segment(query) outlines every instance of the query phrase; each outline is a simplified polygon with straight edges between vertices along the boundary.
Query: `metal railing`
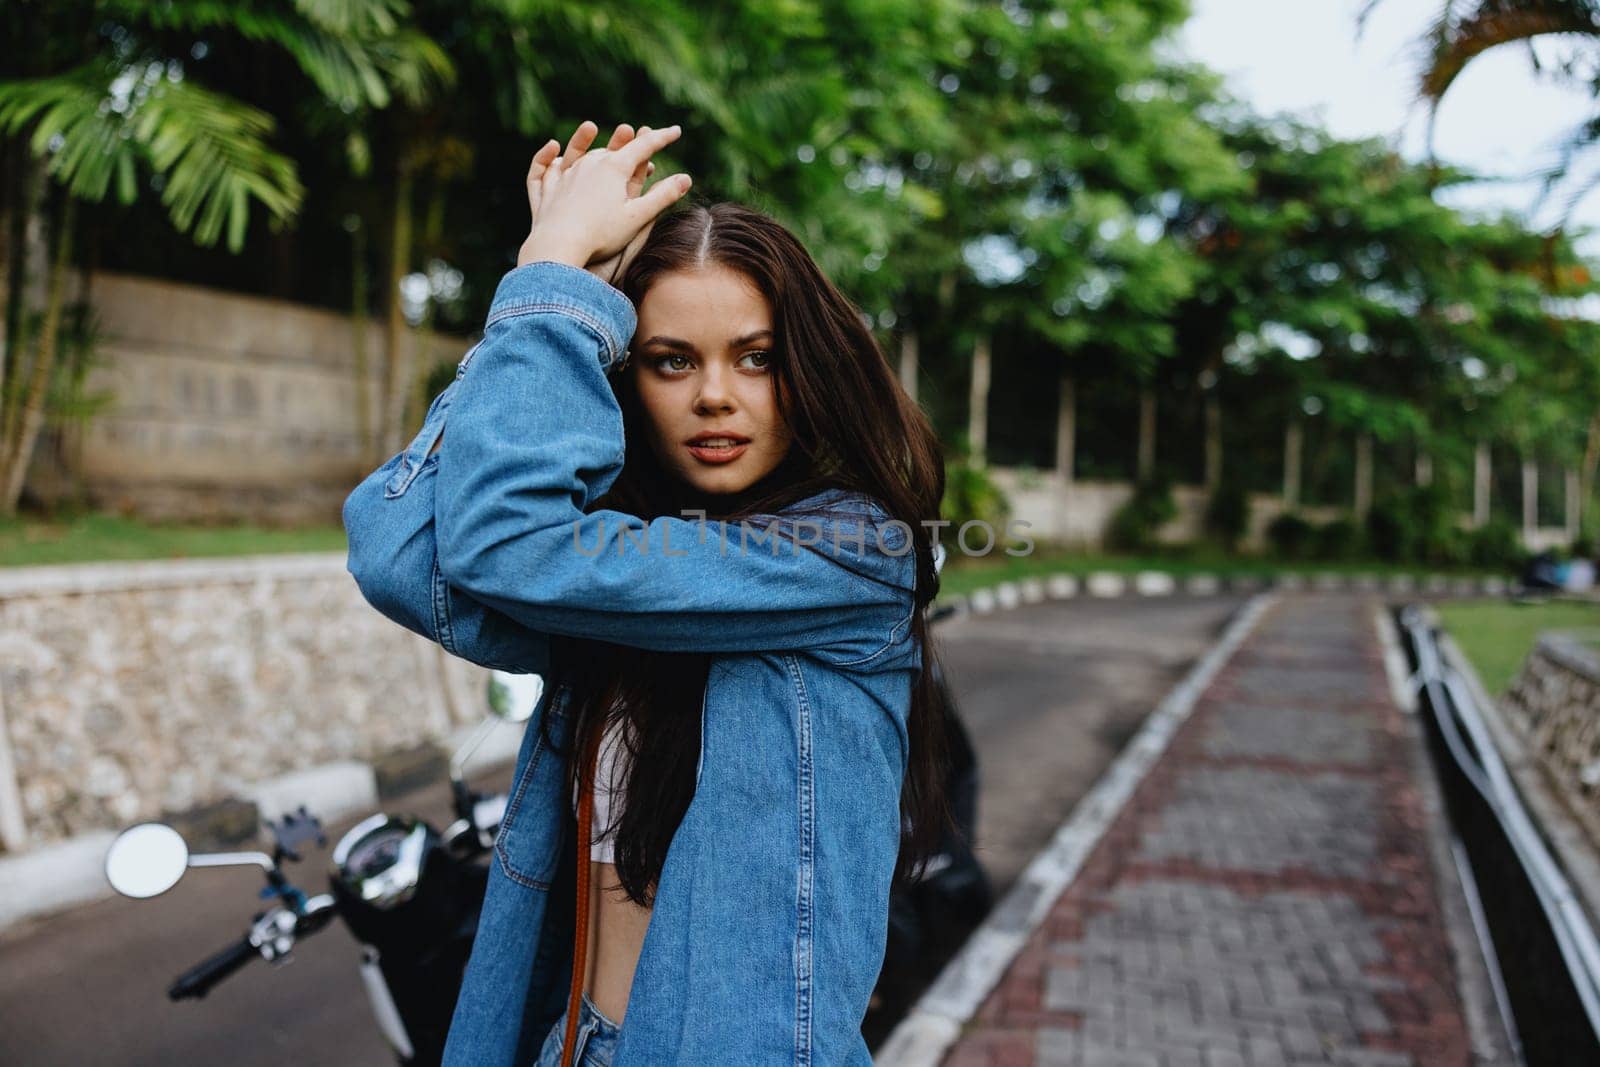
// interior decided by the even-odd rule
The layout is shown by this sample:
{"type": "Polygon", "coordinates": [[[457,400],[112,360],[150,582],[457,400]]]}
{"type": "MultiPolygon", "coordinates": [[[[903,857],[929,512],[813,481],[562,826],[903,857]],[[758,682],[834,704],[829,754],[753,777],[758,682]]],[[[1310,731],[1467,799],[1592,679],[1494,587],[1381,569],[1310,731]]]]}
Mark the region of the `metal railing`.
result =
{"type": "Polygon", "coordinates": [[[1511,1010],[1506,1026],[1529,1064],[1600,1063],[1600,940],[1571,884],[1527,810],[1469,687],[1440,652],[1433,629],[1418,607],[1408,607],[1399,612],[1399,623],[1408,639],[1415,669],[1412,681],[1429,713],[1423,718],[1453,826],[1469,861],[1469,894],[1478,900],[1490,943],[1483,945],[1503,1007],[1511,1010]]]}

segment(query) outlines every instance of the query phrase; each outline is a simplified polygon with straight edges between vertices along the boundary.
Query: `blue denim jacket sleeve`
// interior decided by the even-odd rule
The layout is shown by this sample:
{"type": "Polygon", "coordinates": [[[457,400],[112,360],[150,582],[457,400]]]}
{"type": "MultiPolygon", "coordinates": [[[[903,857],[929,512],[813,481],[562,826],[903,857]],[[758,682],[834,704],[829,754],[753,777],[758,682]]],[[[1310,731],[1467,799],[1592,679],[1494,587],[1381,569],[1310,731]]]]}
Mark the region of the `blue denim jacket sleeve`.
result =
{"type": "Polygon", "coordinates": [[[636,324],[635,309],[620,292],[581,269],[538,261],[505,274],[494,297],[483,340],[464,363],[438,459],[436,498],[438,564],[449,585],[531,628],[665,651],[726,652],[804,650],[842,666],[866,663],[904,638],[914,605],[914,563],[908,527],[887,523],[883,509],[862,495],[831,491],[802,514],[787,511],[774,523],[724,523],[668,516],[647,521],[613,510],[585,511],[615,481],[624,461],[623,420],[607,376],[621,361],[636,324]]]}
{"type": "Polygon", "coordinates": [[[528,628],[447,585],[437,564],[434,530],[434,483],[439,455],[429,453],[438,440],[461,374],[457,378],[432,402],[421,429],[409,446],[367,476],[348,496],[341,511],[348,541],[347,567],[366,599],[382,614],[410,630],[439,643],[448,652],[482,665],[523,673],[542,673],[548,666],[549,636],[528,628]]]}

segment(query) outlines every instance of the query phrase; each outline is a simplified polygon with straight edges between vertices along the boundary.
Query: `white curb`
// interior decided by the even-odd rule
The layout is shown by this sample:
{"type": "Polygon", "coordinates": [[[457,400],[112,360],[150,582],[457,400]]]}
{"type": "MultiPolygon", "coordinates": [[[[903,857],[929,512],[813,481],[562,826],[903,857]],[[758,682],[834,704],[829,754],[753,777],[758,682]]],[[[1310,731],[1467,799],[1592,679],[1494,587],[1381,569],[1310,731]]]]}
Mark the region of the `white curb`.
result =
{"type": "Polygon", "coordinates": [[[1079,581],[1075,576],[1068,574],[1057,574],[1051,576],[1047,582],[1047,592],[1049,597],[1053,599],[1068,599],[1077,595],[1079,588],[1079,581]]]}
{"type": "Polygon", "coordinates": [[[336,761],[282,775],[270,780],[241,787],[235,791],[240,796],[256,804],[261,822],[275,820],[304,806],[326,824],[357,811],[372,811],[379,807],[376,776],[370,763],[356,761],[336,761]]]}
{"type": "Polygon", "coordinates": [[[1089,595],[1104,598],[1117,597],[1126,593],[1127,583],[1123,575],[1111,572],[1097,572],[1089,575],[1086,580],[1085,587],[1089,595]]]}
{"type": "Polygon", "coordinates": [[[1177,589],[1177,582],[1169,572],[1139,572],[1135,577],[1134,584],[1135,591],[1141,596],[1165,596],[1174,594],[1177,589]]]}
{"type": "Polygon", "coordinates": [[[0,930],[31,917],[60,910],[111,895],[104,873],[104,860],[116,833],[111,831],[100,831],[81,835],[60,843],[43,846],[22,854],[0,858],[0,930]]]}

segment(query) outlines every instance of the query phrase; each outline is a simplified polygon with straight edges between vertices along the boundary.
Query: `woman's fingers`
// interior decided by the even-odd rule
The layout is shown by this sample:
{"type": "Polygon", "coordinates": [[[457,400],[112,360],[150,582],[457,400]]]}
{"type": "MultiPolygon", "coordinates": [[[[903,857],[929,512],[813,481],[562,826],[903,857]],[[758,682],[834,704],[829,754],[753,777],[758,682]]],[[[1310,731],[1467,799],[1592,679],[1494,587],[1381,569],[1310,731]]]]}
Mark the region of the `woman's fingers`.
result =
{"type": "MultiPolygon", "coordinates": [[[[641,162],[632,172],[626,186],[627,195],[630,199],[638,197],[643,190],[644,185],[650,171],[654,169],[654,165],[647,162],[641,162]]],[[[641,126],[635,137],[647,135],[652,128],[648,126],[641,126]]]]}
{"type": "Polygon", "coordinates": [[[570,139],[563,157],[564,162],[570,165],[583,155],[589,148],[598,134],[599,130],[598,126],[590,120],[584,120],[577,128],[570,139]]]}
{"type": "Polygon", "coordinates": [[[541,202],[542,178],[550,162],[554,160],[560,148],[559,142],[553,139],[539,149],[532,158],[526,180],[526,184],[531,216],[536,222],[541,202]]]}
{"type": "Polygon", "coordinates": [[[630,171],[646,160],[657,151],[676,140],[681,134],[681,126],[675,125],[662,129],[642,129],[630,143],[616,153],[618,159],[626,164],[630,171]]]}
{"type": "Polygon", "coordinates": [[[527,180],[530,185],[541,178],[544,171],[560,150],[560,143],[555,139],[551,139],[536,152],[532,158],[527,176],[527,180]]]}
{"type": "Polygon", "coordinates": [[[622,123],[615,128],[606,146],[607,150],[614,151],[623,147],[636,136],[635,130],[630,124],[622,123]]]}
{"type": "Polygon", "coordinates": [[[628,203],[640,225],[650,221],[687,193],[692,183],[688,174],[679,173],[657,181],[647,192],[628,203]]]}

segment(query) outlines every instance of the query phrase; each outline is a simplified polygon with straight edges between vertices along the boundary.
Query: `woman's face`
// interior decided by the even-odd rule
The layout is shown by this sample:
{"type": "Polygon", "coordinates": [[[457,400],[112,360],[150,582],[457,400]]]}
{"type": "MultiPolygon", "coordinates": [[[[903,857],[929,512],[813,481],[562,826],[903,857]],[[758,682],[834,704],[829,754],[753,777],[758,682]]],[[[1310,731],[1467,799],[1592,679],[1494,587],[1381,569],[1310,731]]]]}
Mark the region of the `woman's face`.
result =
{"type": "Polygon", "coordinates": [[[775,340],[771,310],[765,297],[745,276],[719,264],[661,274],[640,300],[631,360],[638,396],[649,425],[652,448],[665,469],[700,494],[731,494],[743,491],[777,467],[788,452],[792,437],[778,410],[769,359],[775,340]]]}

